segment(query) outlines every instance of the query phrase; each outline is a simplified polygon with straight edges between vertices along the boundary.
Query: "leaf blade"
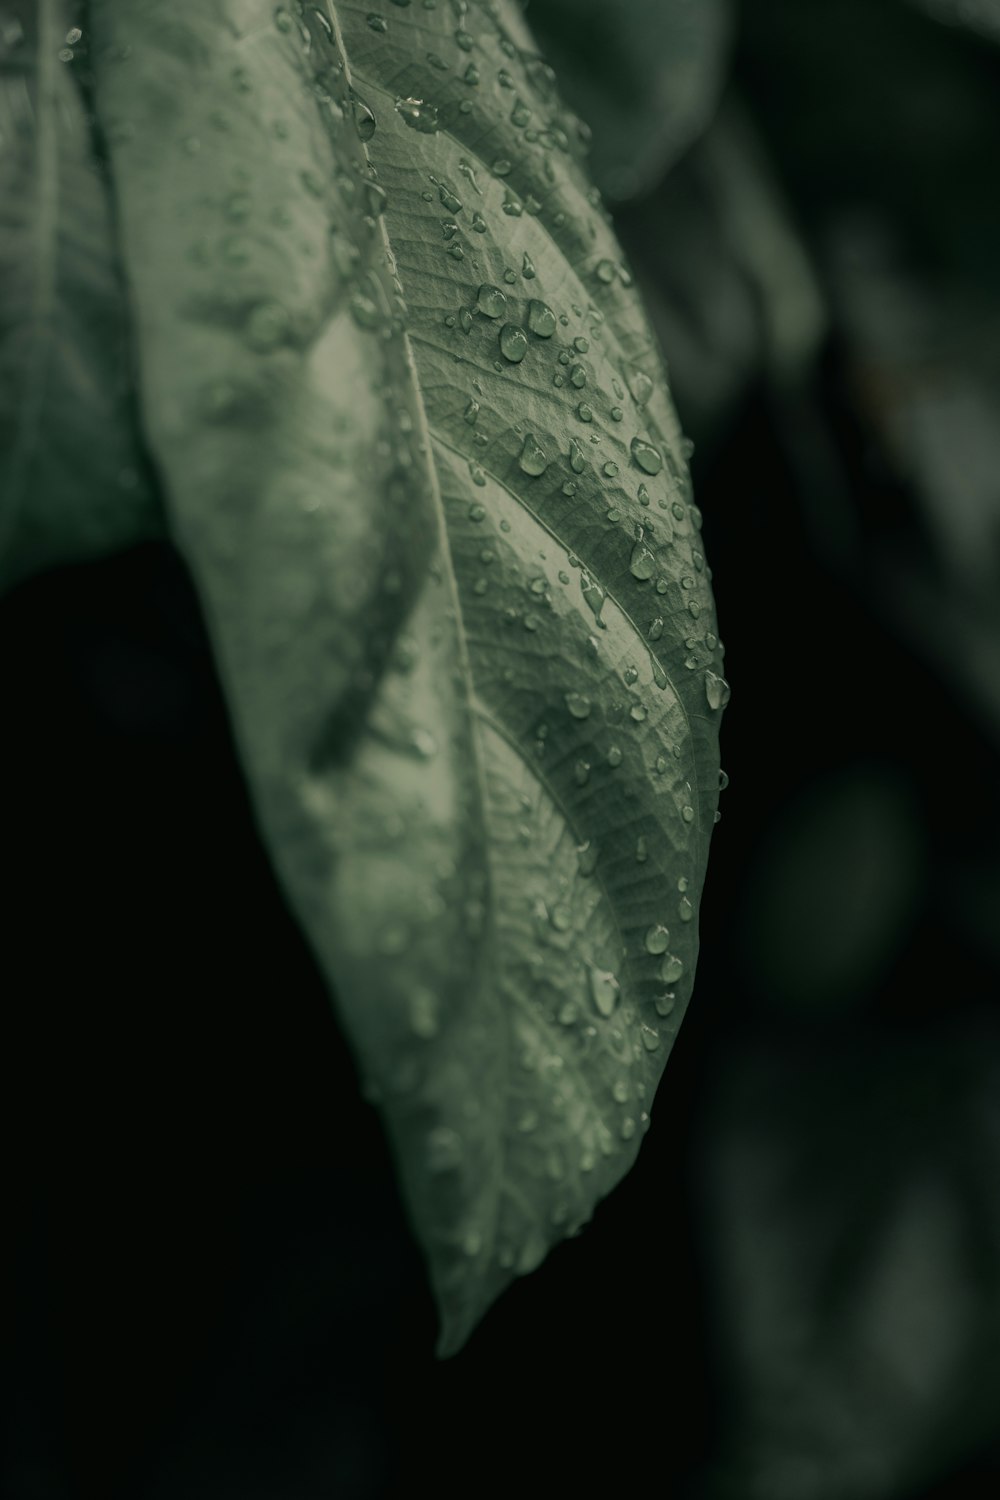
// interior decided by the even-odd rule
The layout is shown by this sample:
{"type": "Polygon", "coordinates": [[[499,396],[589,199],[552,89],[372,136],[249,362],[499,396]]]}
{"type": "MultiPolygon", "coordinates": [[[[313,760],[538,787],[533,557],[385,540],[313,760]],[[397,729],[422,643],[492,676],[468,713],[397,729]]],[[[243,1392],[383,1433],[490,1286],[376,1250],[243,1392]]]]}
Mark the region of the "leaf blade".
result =
{"type": "Polygon", "coordinates": [[[438,1353],[455,1352],[501,1289],[582,1223],[633,1161],[695,967],[697,906],[717,789],[717,717],[705,688],[720,653],[677,424],[650,334],[563,128],[559,103],[512,10],[483,6],[463,12],[460,43],[443,12],[392,15],[381,32],[345,5],[298,15],[261,6],[174,6],[170,17],[137,3],[94,6],[105,45],[97,97],[107,111],[129,110],[139,148],[119,146],[113,162],[137,315],[145,423],[179,536],[205,600],[260,818],[293,904],[328,976],[366,1087],[379,1102],[443,1319],[438,1353]],[[235,257],[226,222],[240,193],[246,203],[235,257]],[[471,50],[484,65],[477,85],[458,72],[471,50]],[[530,151],[525,110],[549,141],[530,151]],[[280,334],[260,347],[261,306],[280,334]],[[199,252],[192,223],[217,225],[199,252]],[[664,972],[684,981],[667,1005],[664,972]],[[448,53],[448,68],[411,60],[448,53]],[[670,949],[647,935],[671,928],[670,949]]]}

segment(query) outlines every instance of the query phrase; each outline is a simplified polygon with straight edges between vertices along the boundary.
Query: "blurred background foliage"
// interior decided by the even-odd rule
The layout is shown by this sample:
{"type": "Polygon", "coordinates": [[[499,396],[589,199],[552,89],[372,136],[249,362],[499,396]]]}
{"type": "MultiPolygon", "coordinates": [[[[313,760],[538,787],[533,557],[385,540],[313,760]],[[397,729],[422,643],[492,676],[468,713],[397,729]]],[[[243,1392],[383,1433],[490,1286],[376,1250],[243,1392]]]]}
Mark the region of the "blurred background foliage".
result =
{"type": "Polygon", "coordinates": [[[1000,5],[994,0],[621,0],[531,0],[526,14],[593,137],[593,164],[661,336],[692,459],[734,689],[722,746],[732,778],[708,876],[699,982],[636,1168],[581,1235],[508,1293],[457,1360],[433,1361],[434,1316],[374,1112],[362,1099],[313,962],[283,905],[255,832],[191,585],[165,543],[24,582],[0,607],[7,860],[19,879],[7,911],[8,970],[32,976],[9,997],[5,1059],[25,1104],[10,1140],[6,1391],[0,1489],[11,1500],[276,1500],[563,1490],[730,1500],[932,1500],[1000,1494],[1000,5]]]}

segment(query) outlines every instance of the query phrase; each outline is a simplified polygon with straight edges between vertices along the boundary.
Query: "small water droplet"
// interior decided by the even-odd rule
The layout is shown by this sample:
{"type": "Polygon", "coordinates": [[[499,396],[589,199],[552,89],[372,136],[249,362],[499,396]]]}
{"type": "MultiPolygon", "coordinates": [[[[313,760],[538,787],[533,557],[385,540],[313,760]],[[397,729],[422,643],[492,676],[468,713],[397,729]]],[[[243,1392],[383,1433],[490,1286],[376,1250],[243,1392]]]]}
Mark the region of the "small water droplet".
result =
{"type": "Polygon", "coordinates": [[[591,710],[591,703],[588,696],[575,692],[565,694],[565,702],[570,715],[580,721],[589,717],[591,710]]]}
{"type": "Polygon", "coordinates": [[[594,965],[588,965],[588,978],[591,997],[594,1005],[600,1015],[607,1018],[612,1015],[618,1002],[620,991],[619,983],[614,973],[600,969],[594,965]]]}
{"type": "Polygon", "coordinates": [[[576,763],[574,770],[574,780],[578,786],[582,786],[586,784],[589,779],[590,767],[588,762],[581,760],[576,763]]]}
{"type": "Polygon", "coordinates": [[[678,982],[684,970],[683,960],[678,955],[667,955],[664,959],[660,971],[660,976],[664,983],[669,985],[678,982]]]}
{"type": "Polygon", "coordinates": [[[534,264],[527,252],[524,251],[522,261],[522,275],[527,279],[532,279],[536,277],[536,272],[534,264]]]}
{"type": "Polygon", "coordinates": [[[673,1012],[676,1002],[676,996],[674,992],[666,992],[657,996],[654,1001],[654,1005],[657,1012],[661,1017],[667,1017],[673,1012]]]}
{"type": "Polygon", "coordinates": [[[567,1026],[572,1025],[579,1019],[580,1015],[579,1007],[572,1000],[567,1000],[562,1003],[557,1013],[557,1018],[561,1024],[567,1026]]]}
{"type": "Polygon", "coordinates": [[[629,384],[631,393],[637,405],[642,406],[646,404],[654,389],[653,381],[643,371],[633,371],[629,384]]]}
{"type": "MultiPolygon", "coordinates": [[[[529,433],[524,438],[519,460],[519,465],[522,471],[530,476],[537,477],[544,473],[548,462],[545,454],[533,434],[529,433]]],[[[501,335],[501,347],[503,348],[503,329],[501,335]]],[[[513,357],[508,353],[507,358],[513,357]]]]}
{"type": "Polygon", "coordinates": [[[387,22],[383,17],[374,12],[367,15],[367,23],[370,29],[379,33],[385,33],[387,30],[387,22]]]}
{"type": "Polygon", "coordinates": [[[637,863],[644,863],[648,858],[648,845],[645,836],[641,835],[637,839],[635,856],[637,863]]]}
{"type": "Polygon", "coordinates": [[[586,403],[580,403],[577,408],[577,415],[580,421],[590,423],[593,419],[593,412],[591,407],[586,403]]]}
{"type": "Polygon", "coordinates": [[[636,1131],[636,1122],[631,1116],[623,1118],[620,1129],[621,1138],[626,1141],[631,1139],[634,1135],[636,1131]]]}
{"type": "Polygon", "coordinates": [[[500,331],[499,340],[500,349],[505,358],[512,363],[517,363],[524,359],[528,349],[528,341],[524,330],[515,324],[504,324],[500,331]]]}
{"type": "Polygon", "coordinates": [[[607,763],[613,768],[617,768],[622,762],[623,754],[619,746],[613,744],[609,749],[607,755],[607,763]]]}
{"type": "Polygon", "coordinates": [[[632,552],[629,566],[632,576],[641,581],[646,581],[652,577],[656,570],[656,561],[653,554],[645,543],[643,530],[639,528],[639,533],[632,552]]]}
{"type": "Polygon", "coordinates": [[[431,990],[423,986],[419,986],[412,991],[409,998],[409,1016],[411,1031],[421,1039],[428,1040],[437,1035],[439,1028],[439,1008],[437,998],[431,990]]]}
{"type": "Polygon", "coordinates": [[[615,266],[610,260],[604,259],[599,261],[595,269],[595,273],[599,281],[607,285],[611,284],[615,278],[615,266]]]}
{"type": "Polygon", "coordinates": [[[694,913],[694,908],[689,898],[685,896],[678,902],[678,911],[680,918],[683,922],[689,922],[693,919],[694,913]]]}
{"type": "Polygon", "coordinates": [[[657,955],[663,954],[669,946],[669,930],[661,924],[655,924],[649,927],[645,935],[645,947],[650,954],[657,955]]]}
{"type": "Polygon", "coordinates": [[[705,691],[708,704],[711,710],[719,710],[725,707],[730,700],[731,690],[727,681],[710,670],[705,673],[705,691]]]}
{"type": "Polygon", "coordinates": [[[684,822],[689,824],[694,821],[694,808],[689,805],[685,805],[682,809],[682,818],[684,822]]]}
{"type": "Polygon", "coordinates": [[[428,1134],[426,1145],[426,1162],[429,1171],[436,1174],[454,1170],[460,1165],[463,1154],[463,1146],[462,1139],[455,1130],[445,1126],[434,1127],[428,1134]]]}
{"type": "Polygon", "coordinates": [[[596,869],[598,859],[597,848],[589,840],[583,844],[577,847],[577,861],[579,873],[586,878],[592,875],[596,869]]]}
{"type": "Polygon", "coordinates": [[[641,1040],[647,1052],[651,1052],[655,1051],[659,1048],[660,1042],[659,1034],[652,1028],[642,1023],[640,1030],[641,1040]]]}
{"type": "Polygon", "coordinates": [[[409,97],[397,99],[395,107],[405,124],[421,133],[435,133],[439,128],[437,108],[421,99],[409,97]]]}

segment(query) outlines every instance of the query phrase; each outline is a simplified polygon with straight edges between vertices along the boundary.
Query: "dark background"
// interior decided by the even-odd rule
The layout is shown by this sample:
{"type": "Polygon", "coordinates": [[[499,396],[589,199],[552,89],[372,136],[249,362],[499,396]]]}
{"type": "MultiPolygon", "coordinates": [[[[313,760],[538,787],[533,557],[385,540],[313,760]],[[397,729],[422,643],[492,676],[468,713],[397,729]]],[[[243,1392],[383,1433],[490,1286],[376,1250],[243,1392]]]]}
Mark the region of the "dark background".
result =
{"type": "Polygon", "coordinates": [[[656,1493],[699,1500],[925,1500],[1000,1494],[1000,280],[1000,58],[987,3],[967,10],[964,29],[902,0],[759,0],[743,7],[714,121],[656,188],[618,210],[620,234],[660,325],[692,460],[734,693],[722,733],[731,778],[708,876],[696,997],[667,1070],[637,1166],[582,1233],[504,1295],[458,1358],[434,1360],[435,1317],[374,1110],[364,1102],[317,969],[279,893],[254,826],[194,595],[179,558],[163,543],[24,583],[0,605],[4,861],[14,880],[5,904],[7,1139],[5,1353],[0,1495],[9,1500],[299,1500],[429,1494],[656,1493]]]}

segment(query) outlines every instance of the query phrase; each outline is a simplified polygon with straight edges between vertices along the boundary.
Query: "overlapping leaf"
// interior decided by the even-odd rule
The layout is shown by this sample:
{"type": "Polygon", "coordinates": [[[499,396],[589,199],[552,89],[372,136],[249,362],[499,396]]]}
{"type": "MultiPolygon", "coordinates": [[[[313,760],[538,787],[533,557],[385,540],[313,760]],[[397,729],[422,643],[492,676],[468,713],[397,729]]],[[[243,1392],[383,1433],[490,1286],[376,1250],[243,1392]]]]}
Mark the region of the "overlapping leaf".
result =
{"type": "Polygon", "coordinates": [[[0,579],[6,586],[44,566],[100,554],[159,531],[158,509],[141,460],[131,390],[126,306],[116,254],[107,187],[97,167],[89,123],[74,73],[86,64],[82,30],[72,25],[77,8],[58,0],[18,0],[0,12],[0,579]]]}
{"type": "Polygon", "coordinates": [[[201,591],[263,829],[293,903],[329,977],[367,1089],[380,1104],[442,1312],[441,1352],[456,1350],[501,1288],[584,1222],[633,1161],[694,974],[698,906],[718,789],[717,724],[727,691],[680,434],[653,342],[610,227],[581,166],[579,141],[515,8],[502,4],[272,6],[255,0],[93,0],[96,106],[109,151],[134,314],[144,428],[162,478],[172,525],[201,591]]]}

